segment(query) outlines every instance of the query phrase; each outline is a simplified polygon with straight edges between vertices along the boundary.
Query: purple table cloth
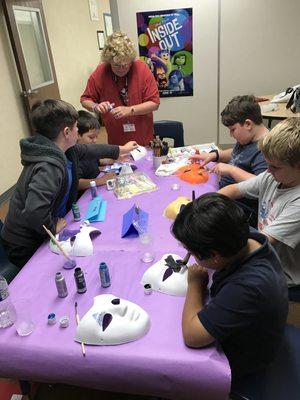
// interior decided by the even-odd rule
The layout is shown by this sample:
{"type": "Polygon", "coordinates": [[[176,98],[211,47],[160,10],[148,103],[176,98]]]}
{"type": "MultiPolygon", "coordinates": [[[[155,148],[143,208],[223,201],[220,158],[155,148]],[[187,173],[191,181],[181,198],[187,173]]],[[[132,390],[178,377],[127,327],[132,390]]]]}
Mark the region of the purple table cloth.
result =
{"type": "MultiPolygon", "coordinates": [[[[208,191],[215,191],[217,184],[217,176],[211,175],[208,183],[195,186],[182,182],[176,177],[156,177],[152,168],[152,161],[145,158],[137,163],[138,168],[148,174],[158,185],[158,190],[150,193],[146,193],[127,200],[117,200],[114,193],[103,188],[98,188],[98,192],[108,202],[106,221],[92,224],[100,229],[102,234],[93,240],[94,246],[94,256],[76,258],[77,264],[84,270],[88,291],[84,294],[77,294],[73,275],[75,270],[63,270],[64,260],[62,256],[51,253],[48,244],[43,244],[10,285],[11,299],[30,298],[35,329],[32,334],[26,337],[18,337],[14,326],[0,330],[0,376],[29,380],[72,384],[111,391],[158,396],[170,399],[194,399],[217,400],[226,399],[230,388],[230,369],[226,357],[213,345],[203,349],[189,349],[184,344],[181,331],[181,315],[185,298],[170,296],[155,292],[150,295],[145,295],[140,280],[149,265],[140,261],[142,246],[137,238],[121,238],[122,215],[135,203],[149,213],[149,221],[153,238],[153,248],[157,261],[165,253],[176,253],[184,257],[185,251],[170,234],[171,221],[162,216],[164,208],[180,195],[191,197],[193,188],[198,196],[208,191]],[[83,316],[93,304],[93,297],[100,294],[110,294],[135,302],[147,311],[151,320],[151,328],[147,335],[137,341],[117,346],[86,346],[86,357],[82,356],[80,344],[74,341],[76,325],[74,310],[74,304],[77,300],[79,316],[83,316]],[[69,293],[66,298],[58,298],[54,279],[56,271],[61,271],[65,277],[69,293]],[[105,261],[109,267],[111,278],[111,285],[108,289],[101,288],[98,270],[100,261],[105,261]],[[47,324],[47,315],[52,312],[56,313],[57,319],[66,314],[71,318],[69,328],[60,328],[58,323],[52,326],[47,324]],[[170,186],[175,182],[180,184],[180,189],[174,192],[170,186]]],[[[82,218],[85,215],[91,196],[88,190],[79,201],[82,218]]],[[[68,229],[77,229],[81,222],[74,222],[71,214],[67,214],[68,229]]]]}

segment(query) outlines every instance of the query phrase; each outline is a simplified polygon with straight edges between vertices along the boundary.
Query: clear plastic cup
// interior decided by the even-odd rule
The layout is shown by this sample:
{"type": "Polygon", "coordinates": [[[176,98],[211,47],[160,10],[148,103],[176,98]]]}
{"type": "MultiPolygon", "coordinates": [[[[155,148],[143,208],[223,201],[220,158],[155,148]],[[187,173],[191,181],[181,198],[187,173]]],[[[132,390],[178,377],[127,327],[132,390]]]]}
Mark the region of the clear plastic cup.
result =
{"type": "Polygon", "coordinates": [[[32,318],[31,306],[31,302],[29,299],[21,298],[23,299],[14,300],[13,302],[14,308],[15,306],[16,314],[14,324],[16,329],[19,336],[26,336],[30,334],[34,329],[34,324],[32,318]]]}
{"type": "Polygon", "coordinates": [[[141,260],[146,263],[152,262],[154,259],[155,258],[152,247],[153,243],[153,240],[151,234],[148,232],[144,232],[146,233],[142,233],[139,235],[139,239],[141,246],[141,250],[142,255],[141,256],[141,260]]]}

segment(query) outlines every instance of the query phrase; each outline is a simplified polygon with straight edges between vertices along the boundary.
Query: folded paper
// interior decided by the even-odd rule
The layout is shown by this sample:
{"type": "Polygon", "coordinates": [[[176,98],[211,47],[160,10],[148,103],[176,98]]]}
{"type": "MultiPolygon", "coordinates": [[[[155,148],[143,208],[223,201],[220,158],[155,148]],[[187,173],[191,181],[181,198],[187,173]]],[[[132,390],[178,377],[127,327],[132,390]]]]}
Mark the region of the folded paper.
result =
{"type": "Polygon", "coordinates": [[[102,222],[105,220],[107,205],[107,201],[103,200],[101,196],[99,195],[92,200],[91,200],[89,204],[87,213],[85,217],[85,219],[91,222],[102,222]]]}
{"type": "Polygon", "coordinates": [[[140,209],[138,206],[134,205],[132,208],[123,215],[123,219],[121,236],[122,238],[128,236],[137,236],[140,234],[147,232],[148,220],[148,213],[140,209]]]}

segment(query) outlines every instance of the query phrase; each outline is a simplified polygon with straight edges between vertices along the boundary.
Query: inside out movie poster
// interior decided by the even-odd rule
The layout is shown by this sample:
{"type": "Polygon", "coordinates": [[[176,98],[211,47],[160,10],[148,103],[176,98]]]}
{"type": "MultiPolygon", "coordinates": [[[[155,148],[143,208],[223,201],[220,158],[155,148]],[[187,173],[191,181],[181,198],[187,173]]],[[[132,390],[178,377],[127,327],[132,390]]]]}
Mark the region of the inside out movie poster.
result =
{"type": "Polygon", "coordinates": [[[152,72],[156,80],[161,97],[186,96],[193,96],[193,63],[192,40],[192,8],[186,8],[185,9],[143,12],[137,13],[138,38],[140,59],[146,63],[152,72]]]}

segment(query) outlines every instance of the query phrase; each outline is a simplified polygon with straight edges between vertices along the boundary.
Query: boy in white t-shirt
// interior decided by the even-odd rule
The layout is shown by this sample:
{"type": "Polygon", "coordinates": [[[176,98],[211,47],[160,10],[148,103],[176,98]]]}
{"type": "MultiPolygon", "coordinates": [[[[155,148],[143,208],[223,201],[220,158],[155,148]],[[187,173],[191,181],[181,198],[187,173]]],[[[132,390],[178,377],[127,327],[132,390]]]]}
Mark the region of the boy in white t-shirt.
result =
{"type": "Polygon", "coordinates": [[[289,285],[289,295],[291,300],[300,300],[300,258],[300,118],[295,117],[284,120],[278,124],[265,136],[259,142],[259,147],[264,155],[268,165],[268,170],[261,174],[246,181],[224,187],[219,192],[233,199],[238,199],[242,197],[258,199],[259,203],[258,214],[258,230],[266,235],[279,256],[289,285]]]}

